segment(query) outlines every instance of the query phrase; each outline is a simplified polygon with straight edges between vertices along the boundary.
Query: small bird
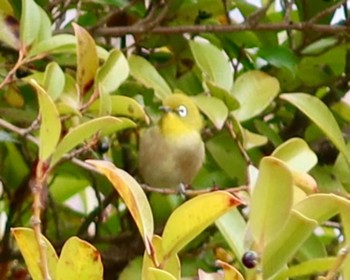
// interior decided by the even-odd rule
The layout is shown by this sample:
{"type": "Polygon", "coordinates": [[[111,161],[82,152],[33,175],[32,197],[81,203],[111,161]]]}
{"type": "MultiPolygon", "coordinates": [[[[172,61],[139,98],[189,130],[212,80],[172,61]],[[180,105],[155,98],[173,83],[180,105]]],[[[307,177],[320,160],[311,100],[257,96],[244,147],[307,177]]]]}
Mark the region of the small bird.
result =
{"type": "Polygon", "coordinates": [[[153,187],[164,188],[178,188],[184,184],[190,184],[203,164],[205,156],[205,149],[200,132],[203,126],[203,120],[197,107],[189,97],[183,94],[177,93],[166,97],[163,101],[163,106],[159,107],[164,112],[158,124],[141,132],[139,146],[139,171],[145,183],[153,187]]]}

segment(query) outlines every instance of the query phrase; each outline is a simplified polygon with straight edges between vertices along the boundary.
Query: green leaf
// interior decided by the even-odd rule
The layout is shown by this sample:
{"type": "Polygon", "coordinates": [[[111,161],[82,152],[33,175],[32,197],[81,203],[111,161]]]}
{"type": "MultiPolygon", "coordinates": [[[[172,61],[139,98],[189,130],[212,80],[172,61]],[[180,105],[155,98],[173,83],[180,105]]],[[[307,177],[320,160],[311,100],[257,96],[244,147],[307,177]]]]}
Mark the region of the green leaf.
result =
{"type": "Polygon", "coordinates": [[[233,209],[218,219],[217,219],[215,223],[221,233],[239,261],[240,261],[245,251],[244,244],[245,237],[246,231],[246,222],[239,211],[237,209],[233,209]]]}
{"type": "Polygon", "coordinates": [[[342,197],[332,194],[314,194],[309,196],[305,199],[295,205],[294,208],[303,215],[311,219],[316,220],[320,224],[326,221],[330,218],[334,216],[342,211],[349,211],[350,207],[350,201],[342,197]]]}
{"type": "Polygon", "coordinates": [[[29,53],[29,56],[36,56],[36,55],[45,53],[46,54],[64,52],[68,52],[72,53],[75,52],[76,48],[76,39],[74,35],[68,34],[59,34],[42,41],[39,42],[32,47],[29,53]]]}
{"type": "Polygon", "coordinates": [[[350,166],[350,156],[346,148],[345,142],[343,138],[342,133],[334,117],[325,104],[320,100],[316,97],[303,93],[293,93],[289,94],[284,94],[280,96],[280,98],[287,101],[295,106],[314,122],[317,126],[331,141],[344,156],[350,166]]]}
{"type": "Polygon", "coordinates": [[[218,164],[226,173],[230,178],[234,179],[238,179],[238,184],[244,184],[245,180],[246,172],[246,163],[236,142],[226,133],[222,133],[215,136],[206,142],[206,147],[215,160],[218,164]]]}
{"type": "Polygon", "coordinates": [[[213,45],[207,43],[192,41],[190,41],[189,44],[193,55],[195,59],[196,63],[203,73],[203,80],[207,80],[224,89],[230,91],[232,87],[233,81],[233,71],[228,58],[223,52],[213,45]]]}
{"type": "Polygon", "coordinates": [[[94,39],[91,36],[85,29],[74,23],[73,22],[73,26],[76,37],[77,55],[77,70],[76,79],[79,86],[80,91],[80,95],[83,96],[87,93],[94,83],[95,75],[99,65],[99,60],[95,43],[94,39]]]}
{"type": "Polygon", "coordinates": [[[317,225],[317,222],[304,216],[298,212],[293,210],[290,215],[288,220],[284,222],[285,226],[276,237],[267,244],[263,252],[262,257],[263,275],[263,279],[268,279],[283,268],[286,264],[292,257],[305,240],[308,238],[317,225]]]}
{"type": "Polygon", "coordinates": [[[224,102],[217,98],[204,95],[198,95],[191,98],[196,104],[199,108],[212,122],[218,130],[222,129],[223,126],[227,118],[228,114],[228,110],[224,102]]]}
{"type": "Polygon", "coordinates": [[[144,241],[145,246],[147,254],[151,256],[152,238],[153,238],[154,226],[152,211],[148,202],[146,195],[141,187],[134,178],[125,171],[121,169],[115,167],[111,162],[98,160],[87,160],[86,162],[94,166],[102,173],[108,178],[124,201],[130,212],[137,226],[144,241]]]}
{"type": "Polygon", "coordinates": [[[128,128],[134,127],[136,125],[131,120],[112,117],[107,116],[105,117],[96,118],[81,124],[71,129],[60,142],[52,156],[51,166],[53,166],[68,152],[76,146],[92,136],[99,131],[103,134],[108,134],[128,128]]]}
{"type": "Polygon", "coordinates": [[[226,90],[217,86],[211,82],[207,80],[206,84],[212,96],[220,99],[224,102],[230,112],[231,111],[239,108],[239,103],[237,99],[229,93],[230,92],[226,90]]]}
{"type": "Polygon", "coordinates": [[[293,178],[291,173],[283,162],[273,157],[263,157],[259,166],[259,175],[251,197],[249,227],[252,235],[260,248],[263,247],[277,236],[283,228],[289,217],[293,201],[293,178]]]}
{"type": "Polygon", "coordinates": [[[20,24],[20,40],[22,44],[22,47],[27,48],[35,41],[39,34],[41,27],[41,19],[42,13],[41,15],[40,7],[32,0],[22,0],[22,10],[20,24]]]}
{"type": "Polygon", "coordinates": [[[294,53],[288,48],[280,46],[266,46],[261,48],[260,48],[257,55],[265,60],[272,65],[273,65],[278,68],[284,68],[288,70],[292,75],[295,75],[297,63],[298,63],[298,60],[294,53]]]}
{"type": "MultiPolygon", "coordinates": [[[[40,255],[37,241],[33,230],[29,228],[12,228],[11,231],[15,239],[21,253],[25,261],[27,267],[31,276],[35,280],[44,280],[41,273],[40,264],[40,255]]],[[[58,258],[54,248],[48,240],[43,236],[41,237],[45,245],[47,258],[48,262],[48,268],[50,276],[54,279],[56,274],[56,269],[58,262],[58,258]]]]}
{"type": "MultiPolygon", "coordinates": [[[[134,99],[130,97],[119,95],[112,95],[109,99],[111,107],[111,114],[117,116],[122,116],[134,119],[135,120],[142,120],[146,122],[147,123],[149,122],[148,117],[145,112],[142,106],[134,99]]],[[[99,110],[100,106],[100,100],[97,100],[89,106],[88,109],[89,112],[96,112],[99,110]]]]}
{"type": "Polygon", "coordinates": [[[145,59],[139,56],[131,55],[128,60],[130,68],[131,75],[145,86],[148,88],[152,88],[155,92],[155,95],[161,100],[168,96],[172,94],[172,91],[166,82],[162,77],[157,71],[152,64],[151,64],[145,59]]]}
{"type": "Polygon", "coordinates": [[[164,258],[166,258],[178,253],[182,248],[197,236],[207,227],[222,215],[231,209],[241,204],[241,201],[227,192],[221,191],[218,191],[209,193],[198,196],[187,201],[174,210],[170,216],[164,228],[162,239],[164,258]]]}
{"type": "Polygon", "coordinates": [[[245,73],[240,76],[236,81],[233,88],[232,93],[234,97],[238,100],[240,104],[240,108],[235,111],[234,110],[234,114],[239,121],[244,121],[254,117],[261,113],[273,100],[277,95],[280,89],[279,83],[277,79],[263,72],[257,70],[253,70],[245,73]]]}
{"type": "Polygon", "coordinates": [[[243,131],[244,135],[244,148],[247,150],[267,144],[268,140],[265,136],[251,132],[248,130],[244,129],[243,131]]]}
{"type": "Polygon", "coordinates": [[[309,172],[317,163],[317,158],[316,154],[312,151],[308,145],[303,139],[299,138],[291,138],[279,146],[274,151],[271,155],[283,161],[290,169],[303,172],[309,172]]]}
{"type": "Polygon", "coordinates": [[[257,119],[253,121],[256,128],[259,133],[265,135],[272,143],[275,147],[283,143],[283,141],[277,131],[273,129],[268,122],[262,121],[257,119]]]}
{"type": "Polygon", "coordinates": [[[118,89],[119,86],[128,78],[129,74],[129,67],[128,62],[123,54],[120,50],[115,49],[110,52],[108,57],[104,64],[99,68],[97,75],[97,81],[102,84],[107,93],[110,94],[118,89]]]}
{"type": "Polygon", "coordinates": [[[39,160],[43,161],[47,160],[52,154],[54,152],[61,135],[61,123],[58,111],[52,99],[46,92],[35,80],[31,79],[29,82],[36,90],[38,96],[40,112],[41,120],[40,130],[39,137],[39,160]]]}
{"type": "Polygon", "coordinates": [[[40,27],[36,38],[34,44],[36,44],[41,41],[49,39],[52,35],[52,24],[50,19],[44,10],[39,6],[40,18],[40,27]]]}
{"type": "Polygon", "coordinates": [[[54,101],[58,99],[62,93],[65,85],[65,77],[64,73],[60,67],[56,62],[50,62],[46,67],[44,78],[44,87],[51,98],[54,101]]]}
{"type": "Polygon", "coordinates": [[[330,82],[334,81],[338,77],[342,75],[345,70],[346,62],[346,58],[348,46],[344,45],[339,45],[318,56],[307,56],[302,58],[298,66],[297,73],[298,77],[303,81],[306,86],[313,87],[318,87],[322,85],[328,86],[330,82]]]}
{"type": "Polygon", "coordinates": [[[66,242],[63,247],[57,266],[56,273],[56,280],[64,280],[68,279],[73,280],[82,280],[86,279],[103,280],[103,267],[100,254],[97,249],[87,242],[80,239],[76,237],[70,237],[66,242]]]}
{"type": "Polygon", "coordinates": [[[334,264],[336,258],[334,257],[329,257],[327,258],[318,258],[312,259],[290,267],[277,275],[275,279],[285,279],[296,278],[309,275],[311,276],[316,274],[320,274],[327,271],[331,269],[334,264]]]}
{"type": "Polygon", "coordinates": [[[310,44],[303,49],[301,53],[304,55],[315,55],[319,54],[323,52],[329,48],[335,45],[339,42],[337,38],[335,37],[329,37],[327,38],[321,38],[321,39],[316,41],[311,44],[310,44]]]}
{"type": "Polygon", "coordinates": [[[176,278],[168,272],[164,270],[157,268],[151,268],[153,267],[147,269],[149,270],[147,275],[150,277],[146,279],[153,280],[176,280],[176,278]]]}

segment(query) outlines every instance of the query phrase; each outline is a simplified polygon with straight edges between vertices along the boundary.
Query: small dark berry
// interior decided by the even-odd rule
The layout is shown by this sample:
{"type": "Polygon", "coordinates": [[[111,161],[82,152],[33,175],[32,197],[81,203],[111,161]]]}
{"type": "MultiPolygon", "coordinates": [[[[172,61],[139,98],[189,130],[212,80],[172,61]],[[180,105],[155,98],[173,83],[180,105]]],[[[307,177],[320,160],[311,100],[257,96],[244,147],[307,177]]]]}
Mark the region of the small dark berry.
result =
{"type": "Polygon", "coordinates": [[[17,69],[16,73],[16,77],[19,79],[29,76],[32,73],[28,70],[19,68],[20,69],[17,69]]]}
{"type": "Polygon", "coordinates": [[[98,153],[103,154],[107,152],[109,150],[110,146],[108,141],[104,140],[100,141],[102,142],[99,142],[98,146],[97,150],[98,148],[98,153]]]}
{"type": "Polygon", "coordinates": [[[244,253],[242,257],[242,262],[246,268],[247,267],[249,269],[255,268],[258,262],[258,256],[256,252],[254,251],[248,251],[244,253]]]}

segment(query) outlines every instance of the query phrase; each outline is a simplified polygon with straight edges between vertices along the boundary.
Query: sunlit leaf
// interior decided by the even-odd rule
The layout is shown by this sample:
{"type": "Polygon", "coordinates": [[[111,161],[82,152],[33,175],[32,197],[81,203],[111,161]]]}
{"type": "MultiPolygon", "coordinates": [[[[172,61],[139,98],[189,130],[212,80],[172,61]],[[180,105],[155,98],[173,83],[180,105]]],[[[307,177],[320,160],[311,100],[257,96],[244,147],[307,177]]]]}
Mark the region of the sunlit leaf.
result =
{"type": "Polygon", "coordinates": [[[240,212],[236,209],[233,209],[218,219],[217,219],[215,223],[218,228],[228,244],[235,254],[239,260],[240,260],[244,253],[245,252],[244,243],[246,231],[246,223],[240,212]]]}
{"type": "Polygon", "coordinates": [[[22,0],[22,10],[20,24],[20,39],[23,47],[28,48],[32,44],[39,34],[41,21],[41,17],[42,15],[40,11],[40,7],[36,4],[34,0],[22,0]]]}
{"type": "MultiPolygon", "coordinates": [[[[40,255],[37,241],[33,230],[29,228],[13,228],[11,231],[14,237],[22,255],[25,261],[27,267],[31,276],[35,280],[44,280],[41,272],[40,265],[40,255]]],[[[42,235],[42,240],[44,241],[45,245],[48,263],[48,267],[49,273],[54,280],[55,278],[56,270],[58,259],[57,255],[54,248],[48,240],[42,235]]]]}
{"type": "MultiPolygon", "coordinates": [[[[148,123],[148,117],[145,112],[142,106],[134,99],[130,97],[119,95],[112,95],[109,99],[111,107],[111,114],[117,116],[122,116],[131,118],[137,120],[142,120],[148,123]]],[[[95,112],[99,111],[100,105],[100,100],[96,100],[94,103],[89,106],[88,111],[95,112]]]]}
{"type": "Polygon", "coordinates": [[[264,250],[262,255],[263,275],[263,279],[268,279],[274,274],[278,272],[292,257],[305,240],[308,238],[317,225],[316,221],[305,216],[296,211],[293,210],[289,216],[288,220],[284,223],[285,225],[280,233],[272,240],[266,246],[264,250]]]}
{"type": "Polygon", "coordinates": [[[294,206],[295,210],[299,211],[303,215],[311,219],[315,220],[320,224],[326,221],[340,212],[345,210],[350,211],[350,204],[349,200],[339,196],[332,194],[314,194],[309,196],[305,199],[294,206]]]}
{"type": "Polygon", "coordinates": [[[277,79],[263,72],[257,70],[253,70],[243,74],[235,81],[232,92],[233,96],[239,101],[240,107],[234,113],[237,119],[241,121],[247,120],[261,113],[273,100],[277,95],[280,89],[279,83],[277,79]]]}
{"type": "Polygon", "coordinates": [[[227,118],[228,114],[228,110],[224,102],[217,98],[203,95],[197,95],[192,98],[201,111],[212,121],[216,128],[220,130],[223,126],[227,118]]]}
{"type": "Polygon", "coordinates": [[[115,167],[113,164],[107,161],[91,160],[87,160],[88,163],[94,166],[101,172],[109,179],[124,201],[130,212],[143,238],[147,253],[151,255],[151,242],[153,237],[154,225],[152,213],[151,209],[146,196],[142,188],[133,177],[123,170],[115,167]]]}
{"type": "Polygon", "coordinates": [[[46,69],[44,77],[44,87],[46,90],[49,96],[51,97],[53,101],[57,100],[60,96],[63,91],[65,84],[65,78],[64,73],[60,67],[56,62],[50,62],[46,67],[46,69]]]}
{"type": "Polygon", "coordinates": [[[224,89],[217,86],[213,83],[209,81],[206,81],[206,84],[209,90],[211,95],[220,99],[224,102],[230,112],[231,111],[237,109],[240,105],[237,99],[232,95],[231,95],[229,91],[224,89]]]}
{"type": "Polygon", "coordinates": [[[38,96],[40,112],[41,120],[39,140],[39,160],[43,161],[47,160],[52,154],[55,150],[57,144],[60,138],[61,132],[61,123],[59,115],[56,106],[51,98],[46,92],[35,80],[31,79],[30,83],[36,90],[38,96]]]}
{"type": "Polygon", "coordinates": [[[155,94],[159,99],[163,99],[172,93],[172,91],[168,85],[162,77],[157,71],[152,64],[150,64],[147,60],[139,56],[131,55],[128,60],[130,68],[131,75],[145,86],[148,88],[152,88],[155,92],[155,94]]]}
{"type": "Polygon", "coordinates": [[[96,118],[81,124],[71,129],[60,142],[52,155],[51,166],[55,164],[68,152],[76,146],[92,136],[97,132],[101,132],[102,134],[106,134],[114,132],[135,126],[135,125],[132,121],[128,119],[124,119],[107,116],[105,117],[96,118]]]}
{"type": "Polygon", "coordinates": [[[339,150],[344,156],[350,165],[350,156],[346,149],[345,142],[341,131],[334,117],[330,111],[324,103],[316,97],[308,94],[300,93],[294,93],[290,94],[285,94],[281,95],[282,99],[287,101],[295,106],[314,122],[332,142],[339,150]]]}
{"type": "Polygon", "coordinates": [[[75,280],[91,279],[98,280],[103,280],[103,267],[100,254],[97,249],[87,242],[80,239],[76,237],[72,237],[67,240],[62,249],[61,254],[59,260],[57,264],[56,275],[56,280],[64,280],[68,279],[75,280]]]}
{"type": "Polygon", "coordinates": [[[129,67],[128,62],[122,52],[114,48],[110,53],[107,59],[103,65],[99,68],[97,75],[97,81],[102,84],[108,94],[109,94],[117,90],[121,83],[125,81],[129,75],[129,67]]]}
{"type": "Polygon", "coordinates": [[[95,41],[88,32],[77,24],[73,23],[73,27],[75,32],[77,43],[77,75],[76,79],[79,86],[80,92],[81,95],[85,95],[92,86],[94,82],[95,75],[99,65],[99,61],[96,48],[95,41]]]}
{"type": "Polygon", "coordinates": [[[46,40],[50,38],[52,34],[52,26],[51,21],[49,17],[43,9],[39,6],[40,18],[40,27],[34,43],[35,44],[44,40],[46,40]]]}
{"type": "Polygon", "coordinates": [[[287,279],[298,277],[310,275],[310,276],[315,274],[316,273],[323,273],[331,269],[334,264],[335,260],[335,257],[330,257],[326,258],[318,258],[312,259],[290,267],[277,275],[276,278],[279,279],[284,279],[289,278],[287,279]]]}
{"type": "Polygon", "coordinates": [[[297,171],[301,171],[307,172],[311,170],[317,163],[317,158],[316,154],[312,151],[308,145],[303,139],[299,138],[291,138],[276,148],[271,155],[283,161],[290,168],[297,171]]]}
{"type": "Polygon", "coordinates": [[[190,41],[190,47],[193,55],[198,66],[203,73],[203,80],[207,79],[211,82],[220,87],[226,90],[230,91],[232,87],[233,81],[233,72],[229,60],[223,52],[213,45],[206,43],[202,42],[190,41]]]}
{"type": "Polygon", "coordinates": [[[243,130],[244,134],[244,146],[247,150],[267,144],[268,140],[265,136],[255,133],[252,132],[248,130],[245,129],[243,130]]]}
{"type": "Polygon", "coordinates": [[[293,201],[293,179],[291,173],[283,162],[277,159],[270,157],[263,157],[259,166],[259,175],[251,198],[250,211],[249,228],[256,242],[262,247],[277,236],[287,221],[290,214],[293,201]]]}
{"type": "Polygon", "coordinates": [[[151,279],[152,276],[149,268],[157,268],[157,266],[161,266],[162,270],[166,271],[172,275],[176,279],[180,279],[181,277],[180,261],[178,255],[174,254],[163,261],[164,258],[162,244],[162,238],[156,235],[153,238],[152,243],[154,252],[153,256],[148,255],[146,251],[143,258],[142,273],[142,279],[151,279]],[[152,258],[155,257],[157,265],[156,266],[152,258]]]}
{"type": "Polygon", "coordinates": [[[150,277],[146,279],[153,280],[175,280],[178,278],[176,278],[168,272],[164,270],[157,268],[150,267],[149,269],[148,267],[148,277],[150,277]]]}
{"type": "Polygon", "coordinates": [[[222,268],[224,272],[224,276],[223,280],[244,280],[244,279],[242,275],[239,271],[239,270],[232,266],[227,263],[221,261],[217,261],[217,264],[222,267],[222,268]]]}
{"type": "Polygon", "coordinates": [[[164,258],[177,253],[189,242],[202,232],[207,227],[222,215],[242,203],[237,198],[226,192],[222,191],[218,191],[195,197],[176,208],[169,218],[164,228],[162,239],[164,258]]]}

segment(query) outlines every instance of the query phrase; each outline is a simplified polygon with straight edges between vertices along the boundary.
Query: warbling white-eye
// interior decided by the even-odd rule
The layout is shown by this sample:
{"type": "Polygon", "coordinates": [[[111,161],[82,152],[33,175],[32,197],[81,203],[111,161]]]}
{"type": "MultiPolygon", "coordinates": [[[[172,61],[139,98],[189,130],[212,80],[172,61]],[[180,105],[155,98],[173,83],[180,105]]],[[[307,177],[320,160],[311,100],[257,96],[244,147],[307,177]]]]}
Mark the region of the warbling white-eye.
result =
{"type": "Polygon", "coordinates": [[[139,171],[144,180],[149,186],[163,188],[176,188],[183,184],[190,184],[198,172],[202,165],[205,157],[205,149],[204,144],[201,138],[200,130],[202,129],[203,123],[201,116],[197,107],[189,97],[183,94],[176,93],[164,99],[161,108],[164,112],[158,124],[141,132],[139,146],[139,171]]]}

